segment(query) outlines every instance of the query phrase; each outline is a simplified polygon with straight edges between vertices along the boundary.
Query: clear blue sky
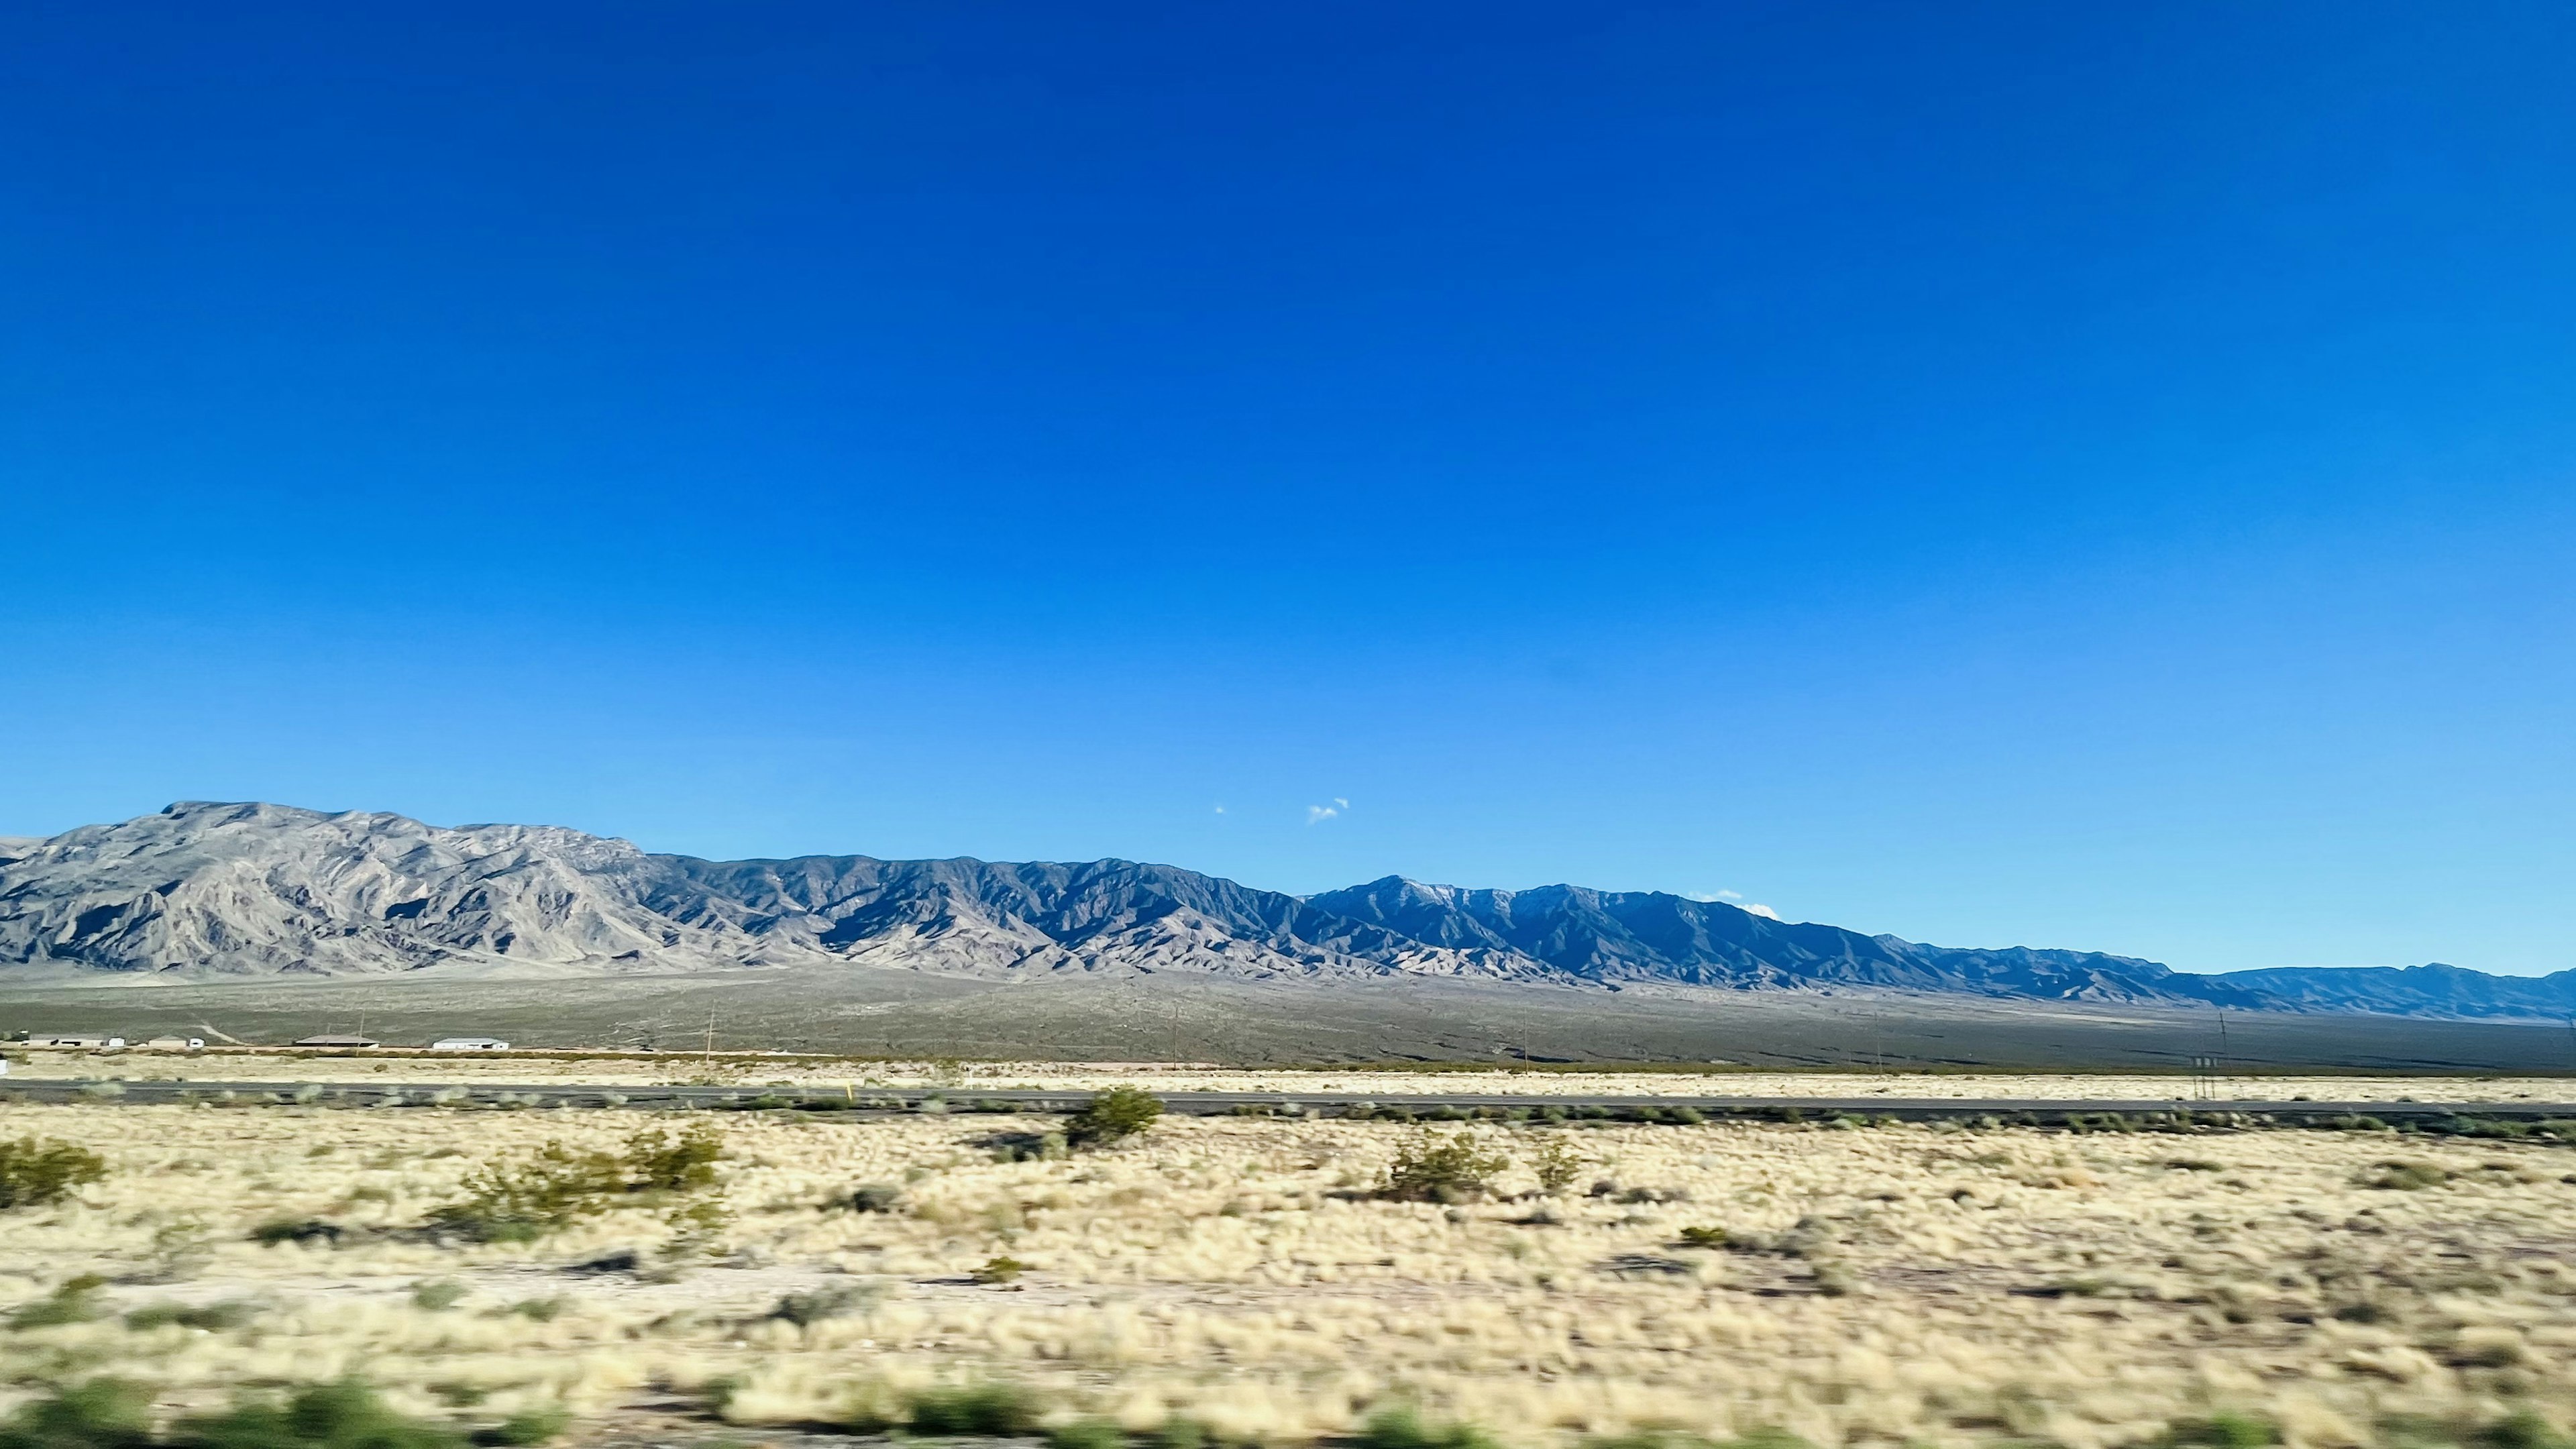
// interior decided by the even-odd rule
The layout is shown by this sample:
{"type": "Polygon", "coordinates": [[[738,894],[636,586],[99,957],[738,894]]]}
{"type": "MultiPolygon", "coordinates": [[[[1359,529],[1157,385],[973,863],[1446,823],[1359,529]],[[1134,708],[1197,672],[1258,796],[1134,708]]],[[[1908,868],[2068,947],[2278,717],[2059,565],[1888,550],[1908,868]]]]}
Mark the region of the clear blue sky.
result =
{"type": "Polygon", "coordinates": [[[1788,915],[1948,943],[2098,946],[2197,968],[2427,961],[2523,972],[2576,966],[2576,9],[2561,5],[678,5],[12,5],[0,20],[0,678],[0,833],[41,834],[205,797],[570,825],[687,853],[1145,857],[1301,891],[1376,877],[1738,893],[1788,915]]]}

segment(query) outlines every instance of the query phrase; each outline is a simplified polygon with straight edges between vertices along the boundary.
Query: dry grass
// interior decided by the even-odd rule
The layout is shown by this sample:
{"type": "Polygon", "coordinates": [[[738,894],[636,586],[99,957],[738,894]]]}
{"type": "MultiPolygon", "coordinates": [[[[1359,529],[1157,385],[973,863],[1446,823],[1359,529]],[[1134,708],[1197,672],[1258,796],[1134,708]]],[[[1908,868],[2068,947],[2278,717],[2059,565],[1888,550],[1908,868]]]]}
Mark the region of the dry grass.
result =
{"type": "Polygon", "coordinates": [[[2392,1418],[2462,1434],[2525,1409],[2564,1427],[2576,1413],[2575,1153],[2546,1146],[2297,1131],[2182,1136],[1729,1125],[1470,1129],[1511,1160],[1492,1199],[1446,1206],[1366,1197],[1415,1128],[1335,1121],[1176,1119],[1105,1153],[999,1162],[984,1140],[1038,1120],[922,1117],[861,1123],[723,1116],[725,1228],[675,1246],[667,1214],[618,1210],[534,1244],[443,1245],[413,1232],[477,1164],[559,1138],[580,1151],[610,1149],[646,1120],[624,1113],[75,1107],[0,1106],[0,1136],[68,1139],[103,1154],[113,1173],[66,1203],[0,1217],[0,1312],[37,1304],[83,1272],[110,1282],[0,1336],[0,1374],[22,1389],[109,1368],[147,1380],[171,1408],[215,1402],[236,1388],[368,1373],[415,1411],[570,1406],[594,1435],[649,1397],[714,1391],[739,1423],[848,1420],[929,1384],[1002,1376],[1029,1384],[1059,1416],[1100,1413],[1137,1426],[1187,1414],[1226,1435],[1288,1444],[1350,1429],[1376,1404],[1408,1399],[1524,1446],[1662,1425],[1721,1437],[1776,1425],[1821,1444],[2051,1441],[2079,1449],[2154,1441],[2179,1420],[2242,1409],[2271,1418],[2298,1447],[2373,1444],[2392,1418]],[[1585,1159],[1571,1194],[1536,1196],[1531,1164],[1548,1139],[1585,1159]],[[846,1206],[865,1184],[903,1188],[892,1212],[846,1206]],[[262,1224],[310,1224],[321,1231],[255,1242],[262,1224]]]}

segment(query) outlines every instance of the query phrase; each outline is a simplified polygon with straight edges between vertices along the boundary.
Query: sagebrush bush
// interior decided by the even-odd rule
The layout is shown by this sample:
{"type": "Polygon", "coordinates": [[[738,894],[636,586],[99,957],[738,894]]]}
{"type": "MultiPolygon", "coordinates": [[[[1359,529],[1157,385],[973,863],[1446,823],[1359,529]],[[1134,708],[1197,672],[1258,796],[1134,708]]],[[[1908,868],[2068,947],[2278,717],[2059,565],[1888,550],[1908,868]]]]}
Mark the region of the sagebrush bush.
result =
{"type": "Polygon", "coordinates": [[[628,1140],[622,1159],[626,1172],[625,1190],[631,1192],[692,1192],[711,1187],[715,1181],[715,1165],[723,1150],[722,1137],[712,1127],[696,1126],[674,1136],[657,1129],[637,1133],[628,1140]]]}
{"type": "Polygon", "coordinates": [[[158,1303],[128,1312],[123,1320],[128,1328],[140,1331],[170,1325],[213,1331],[221,1331],[239,1327],[250,1320],[257,1311],[255,1304],[239,1301],[225,1301],[209,1304],[158,1303]]]}
{"type": "Polygon", "coordinates": [[[976,1282],[987,1284],[1006,1284],[1014,1281],[1034,1265],[1006,1256],[995,1256],[974,1270],[971,1275],[976,1282]]]}
{"type": "Polygon", "coordinates": [[[1048,1435],[1048,1449],[1123,1449],[1127,1442],[1126,1432],[1116,1422],[1091,1417],[1055,1427],[1048,1435]]]}
{"type": "Polygon", "coordinates": [[[985,1384],[952,1389],[935,1390],[918,1395],[911,1403],[907,1422],[914,1433],[925,1435],[969,1435],[995,1437],[1027,1435],[1037,1431],[1040,1409],[1023,1390],[1008,1384],[985,1384]]]}
{"type": "MultiPolygon", "coordinates": [[[[282,1403],[250,1400],[218,1413],[181,1419],[157,1436],[151,1429],[148,1396],[139,1385],[104,1377],[66,1388],[23,1406],[0,1430],[0,1449],[464,1449],[467,1439],[450,1428],[415,1421],[393,1410],[363,1381],[352,1379],[302,1389],[282,1403]]],[[[522,1445],[540,1444],[562,1430],[564,1418],[557,1412],[531,1410],[483,1437],[490,1443],[522,1445]]]]}
{"type": "Polygon", "coordinates": [[[2179,1420],[2170,1425],[2165,1436],[2166,1443],[2180,1449],[2264,1449],[2278,1441],[2278,1430],[2268,1421],[2249,1415],[2234,1413],[2221,1413],[2207,1418],[2179,1420]]]}
{"type": "Polygon", "coordinates": [[[464,1284],[451,1279],[426,1281],[416,1285],[411,1296],[414,1305],[426,1311],[437,1312],[453,1307],[466,1296],[468,1290],[464,1284]]]}
{"type": "Polygon", "coordinates": [[[1392,1200],[1457,1202],[1485,1195],[1489,1190],[1489,1179],[1509,1167],[1509,1160],[1503,1155],[1483,1152],[1470,1132],[1462,1131],[1447,1141],[1426,1130],[1423,1138],[1399,1148],[1379,1195],[1392,1200]]]}
{"type": "Polygon", "coordinates": [[[658,1129],[636,1133],[619,1152],[580,1152],[551,1140],[517,1163],[487,1164],[466,1176],[464,1200],[437,1208],[429,1217],[434,1225],[480,1241],[529,1241],[617,1207],[695,1192],[714,1185],[714,1165],[722,1150],[722,1137],[710,1127],[693,1127],[674,1137],[658,1129]]]}
{"type": "Polygon", "coordinates": [[[1109,1145],[1149,1129],[1165,1113],[1164,1103],[1154,1095],[1137,1087],[1117,1086],[1099,1093],[1066,1123],[1065,1135],[1069,1145],[1079,1148],[1109,1145]]]}
{"type": "Polygon", "coordinates": [[[66,1388],[23,1405],[0,1430],[0,1449],[141,1449],[154,1443],[150,1432],[148,1396],[140,1386],[114,1378],[102,1378],[66,1388]]]}
{"type": "Polygon", "coordinates": [[[65,1281],[46,1297],[20,1307],[10,1316],[9,1323],[13,1329],[41,1328],[93,1321],[106,1315],[97,1300],[97,1292],[107,1281],[97,1274],[82,1274],[65,1281]]]}
{"type": "Polygon", "coordinates": [[[0,1143],[0,1210],[47,1205],[66,1197],[74,1187],[105,1181],[108,1164],[98,1155],[72,1143],[30,1136],[0,1143]]]}
{"type": "Polygon", "coordinates": [[[304,1388],[282,1403],[247,1401],[219,1414],[183,1420],[174,1426],[163,1442],[186,1449],[461,1449],[464,1437],[447,1428],[410,1419],[386,1405],[371,1386],[360,1380],[350,1379],[304,1388]]]}
{"type": "Polygon", "coordinates": [[[1569,1149],[1561,1138],[1550,1135],[1533,1155],[1531,1164],[1541,1191],[1551,1195],[1562,1193],[1578,1179],[1585,1165],[1584,1161],[1569,1149]]]}
{"type": "Polygon", "coordinates": [[[1483,1431],[1464,1423],[1427,1425],[1416,1411],[1408,1406],[1385,1409],[1370,1417],[1356,1439],[1358,1449],[1494,1449],[1493,1441],[1483,1431]]]}
{"type": "Polygon", "coordinates": [[[2430,1163],[2397,1161],[2383,1161],[2359,1177],[2360,1185],[2377,1190],[2413,1191],[2442,1185],[2450,1180],[2452,1173],[2430,1163]]]}

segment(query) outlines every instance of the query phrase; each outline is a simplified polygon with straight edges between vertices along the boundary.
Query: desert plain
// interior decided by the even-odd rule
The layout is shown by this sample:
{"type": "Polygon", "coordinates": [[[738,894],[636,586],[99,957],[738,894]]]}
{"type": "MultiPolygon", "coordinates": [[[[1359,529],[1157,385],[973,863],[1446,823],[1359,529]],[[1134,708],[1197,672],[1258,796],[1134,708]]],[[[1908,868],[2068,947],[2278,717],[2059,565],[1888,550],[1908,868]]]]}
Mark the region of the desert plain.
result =
{"type": "MultiPolygon", "coordinates": [[[[1786,1434],[1820,1446],[1871,1444],[2546,1444],[2576,1423],[2576,1153],[2548,1139],[2210,1125],[2078,1132],[2001,1124],[1489,1121],[1423,1125],[1299,1117],[1167,1118],[1124,1141],[1068,1150],[1053,1117],[921,1114],[866,1120],[774,1112],[324,1108],[293,1105],[0,1104],[0,1139],[71,1143],[98,1155],[106,1175],[51,1203],[0,1213],[0,1376],[21,1400],[109,1371],[143,1385],[160,1414],[360,1375],[407,1412],[467,1429],[536,1414],[572,1443],[751,1443],[902,1430],[924,1395],[976,1385],[1016,1395],[1036,1432],[1116,1429],[1177,1440],[1294,1446],[1358,1434],[1392,1407],[1531,1449],[1639,1434],[1724,1441],[1786,1434]],[[518,1241],[440,1231],[438,1214],[541,1153],[616,1154],[639,1133],[688,1128],[721,1141],[710,1185],[674,1199],[624,1199],[518,1241]],[[1463,1139],[1481,1182],[1412,1202],[1388,1196],[1390,1164],[1463,1139]]],[[[2549,1089],[2547,1083],[2407,1081],[2426,1102],[2549,1089]]]]}

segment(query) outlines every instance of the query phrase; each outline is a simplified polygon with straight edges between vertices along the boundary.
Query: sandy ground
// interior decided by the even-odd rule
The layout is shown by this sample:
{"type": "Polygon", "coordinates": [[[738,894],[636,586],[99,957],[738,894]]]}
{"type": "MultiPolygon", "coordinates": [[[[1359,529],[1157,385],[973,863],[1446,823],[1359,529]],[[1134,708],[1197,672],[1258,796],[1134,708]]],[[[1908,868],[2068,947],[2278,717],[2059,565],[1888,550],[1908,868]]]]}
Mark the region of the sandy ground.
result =
{"type": "Polygon", "coordinates": [[[711,1400],[744,1431],[841,1418],[934,1382],[1000,1377],[1028,1385],[1059,1417],[1096,1412],[1142,1427],[1184,1414],[1246,1439],[1303,1444],[1403,1398],[1530,1446],[1660,1424],[1720,1436],[1780,1425],[1819,1444],[2055,1442],[2079,1449],[2150,1441],[2191,1416],[2237,1410],[2269,1417],[2298,1448],[2379,1443],[2398,1420],[2463,1435],[2521,1412],[2576,1422],[2576,1151],[2537,1144],[2304,1131],[2164,1135],[1736,1125],[1472,1128],[1476,1141],[1507,1159],[1488,1199],[1446,1206],[1372,1199],[1389,1159],[1426,1129],[1343,1121],[1169,1120],[1127,1146],[1055,1160],[996,1161],[994,1118],[815,1123],[704,1114],[725,1133],[722,1231],[691,1246],[656,1212],[613,1212],[533,1244],[443,1245],[414,1231],[478,1163],[514,1164],[547,1139],[610,1148],[644,1120],[610,1113],[0,1106],[0,1139],[31,1134],[90,1145],[114,1170],[67,1204],[0,1214],[0,1309],[27,1306],[84,1271],[107,1278],[85,1320],[0,1333],[0,1378],[25,1388],[106,1366],[148,1380],[170,1408],[363,1370],[418,1410],[483,1422],[522,1406],[563,1403],[581,1415],[574,1442],[638,1442],[639,1423],[704,1427],[711,1400]],[[157,1304],[238,1305],[213,1326],[129,1326],[122,1315],[157,1304]],[[1532,1172],[1551,1142],[1582,1164],[1563,1195],[1540,1195],[1532,1172]],[[341,1236],[262,1247],[258,1224],[313,1219],[341,1236]],[[838,1207],[868,1183],[901,1190],[892,1213],[838,1207]],[[973,1272],[1002,1256],[1030,1265],[1015,1283],[978,1283],[973,1272]]]}

